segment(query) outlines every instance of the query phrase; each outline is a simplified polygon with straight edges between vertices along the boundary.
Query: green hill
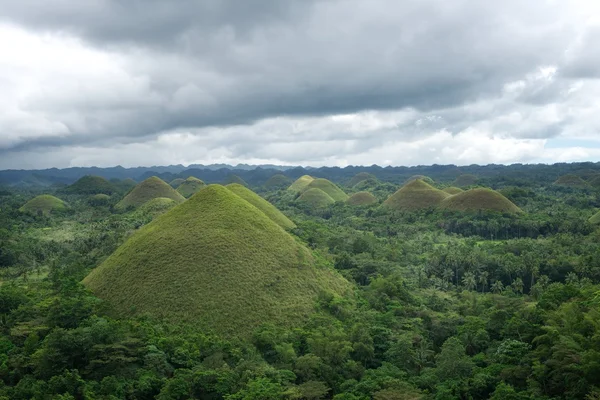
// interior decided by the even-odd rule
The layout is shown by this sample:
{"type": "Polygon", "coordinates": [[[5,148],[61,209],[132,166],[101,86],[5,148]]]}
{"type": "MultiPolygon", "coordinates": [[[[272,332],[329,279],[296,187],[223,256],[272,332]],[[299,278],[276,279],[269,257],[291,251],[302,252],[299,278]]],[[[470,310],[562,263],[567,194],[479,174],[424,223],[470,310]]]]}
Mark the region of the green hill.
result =
{"type": "Polygon", "coordinates": [[[84,280],[84,284],[111,307],[117,316],[148,315],[176,322],[184,321],[196,324],[200,329],[233,337],[247,338],[261,324],[271,324],[287,328],[301,325],[314,310],[318,295],[323,291],[344,294],[349,287],[348,283],[333,270],[316,267],[311,252],[254,206],[224,187],[210,184],[188,200],[162,215],[135,233],[104,262],[90,273],[84,280]]]}
{"type": "Polygon", "coordinates": [[[276,174],[271,177],[265,182],[264,187],[270,189],[286,187],[290,185],[291,179],[286,176],[282,174],[276,174]]]}
{"type": "Polygon", "coordinates": [[[183,183],[185,182],[185,179],[181,178],[177,178],[168,183],[170,184],[169,185],[176,189],[178,187],[183,183]]]}
{"type": "Polygon", "coordinates": [[[188,198],[197,192],[206,185],[203,181],[195,177],[189,176],[184,182],[179,185],[176,189],[183,197],[188,198]]]}
{"type": "Polygon", "coordinates": [[[470,174],[462,174],[456,178],[452,184],[453,186],[460,187],[466,187],[470,186],[475,185],[478,181],[479,180],[477,176],[470,174]]]}
{"type": "Polygon", "coordinates": [[[596,224],[600,224],[600,211],[598,212],[592,216],[589,220],[590,223],[596,225],[596,224]]]}
{"type": "Polygon", "coordinates": [[[406,180],[405,184],[411,182],[415,180],[422,180],[422,181],[431,185],[435,184],[434,183],[433,179],[427,176],[423,175],[414,175],[412,176],[406,180]]]}
{"type": "Polygon", "coordinates": [[[37,215],[41,214],[48,215],[54,212],[58,212],[66,210],[68,208],[65,202],[51,195],[40,195],[30,200],[19,209],[20,212],[27,213],[37,215]]]}
{"type": "Polygon", "coordinates": [[[298,193],[302,192],[314,179],[314,178],[308,175],[303,175],[291,184],[288,189],[289,190],[293,192],[298,193]]]}
{"type": "Polygon", "coordinates": [[[373,175],[369,173],[365,172],[361,172],[352,177],[348,183],[348,186],[353,187],[359,183],[364,181],[369,180],[377,181],[377,178],[373,175]]]}
{"type": "Polygon", "coordinates": [[[88,195],[99,194],[106,194],[110,195],[116,191],[116,187],[110,182],[106,179],[102,177],[98,176],[86,175],[75,182],[71,185],[65,188],[65,193],[76,194],[88,195]]]}
{"type": "Polygon", "coordinates": [[[91,196],[88,201],[92,206],[104,206],[109,204],[110,202],[110,196],[109,196],[105,194],[98,194],[91,196]]]}
{"type": "Polygon", "coordinates": [[[564,175],[558,178],[554,183],[554,185],[561,186],[580,188],[588,187],[588,183],[578,176],[576,175],[568,174],[570,175],[564,175]]]}
{"type": "Polygon", "coordinates": [[[283,228],[286,229],[292,229],[297,226],[290,220],[279,210],[273,205],[248,188],[238,184],[230,184],[225,187],[260,210],[273,221],[283,228]]]}
{"type": "Polygon", "coordinates": [[[178,204],[175,200],[169,198],[159,197],[160,198],[155,198],[148,201],[139,207],[136,211],[136,213],[143,214],[159,215],[169,210],[178,204]]]}
{"type": "Polygon", "coordinates": [[[600,173],[589,178],[587,182],[590,186],[597,188],[600,188],[600,173]]]}
{"type": "Polygon", "coordinates": [[[152,199],[162,197],[171,199],[178,203],[185,201],[185,198],[169,185],[159,178],[154,176],[145,180],[139,184],[117,204],[116,208],[121,209],[125,209],[129,207],[138,207],[143,204],[152,199]]]}
{"type": "Polygon", "coordinates": [[[358,192],[349,197],[346,202],[347,204],[352,205],[358,206],[369,205],[377,203],[377,199],[375,196],[368,192],[358,192]]]}
{"type": "Polygon", "coordinates": [[[322,208],[334,203],[336,201],[326,193],[320,189],[316,188],[312,188],[303,192],[296,200],[297,203],[308,205],[312,208],[322,208]]]}
{"type": "Polygon", "coordinates": [[[230,174],[227,178],[225,182],[225,184],[239,184],[246,187],[250,186],[242,179],[242,178],[237,175],[233,174],[230,174]]]}
{"type": "Polygon", "coordinates": [[[515,214],[522,213],[522,210],[500,193],[490,189],[484,188],[476,188],[449,197],[440,204],[440,208],[455,211],[496,211],[515,214]]]}
{"type": "Polygon", "coordinates": [[[441,190],[451,195],[452,195],[458,194],[463,192],[465,191],[457,187],[448,187],[441,190]]]}
{"type": "Polygon", "coordinates": [[[412,211],[437,207],[444,199],[451,195],[435,188],[422,180],[417,179],[406,184],[387,199],[383,204],[384,206],[394,210],[412,211]]]}
{"type": "Polygon", "coordinates": [[[315,188],[320,189],[329,195],[335,201],[346,201],[349,196],[341,189],[336,185],[330,181],[326,179],[322,178],[318,178],[313,180],[308,184],[304,190],[315,188]]]}
{"type": "Polygon", "coordinates": [[[355,190],[362,191],[366,191],[371,190],[375,188],[380,185],[380,182],[376,180],[372,179],[368,179],[359,182],[353,186],[354,191],[355,190]]]}

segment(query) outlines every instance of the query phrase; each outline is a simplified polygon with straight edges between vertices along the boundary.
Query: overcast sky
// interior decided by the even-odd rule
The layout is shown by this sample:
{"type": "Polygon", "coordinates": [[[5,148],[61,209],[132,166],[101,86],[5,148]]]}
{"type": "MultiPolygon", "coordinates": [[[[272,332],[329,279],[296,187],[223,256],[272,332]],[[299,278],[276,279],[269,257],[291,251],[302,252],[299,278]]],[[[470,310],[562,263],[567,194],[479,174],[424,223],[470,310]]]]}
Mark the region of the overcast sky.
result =
{"type": "Polygon", "coordinates": [[[381,165],[522,163],[600,160],[600,3],[596,0],[201,0],[51,0],[0,0],[0,169],[82,166],[129,166],[204,163],[269,163],[299,165],[381,165]]]}

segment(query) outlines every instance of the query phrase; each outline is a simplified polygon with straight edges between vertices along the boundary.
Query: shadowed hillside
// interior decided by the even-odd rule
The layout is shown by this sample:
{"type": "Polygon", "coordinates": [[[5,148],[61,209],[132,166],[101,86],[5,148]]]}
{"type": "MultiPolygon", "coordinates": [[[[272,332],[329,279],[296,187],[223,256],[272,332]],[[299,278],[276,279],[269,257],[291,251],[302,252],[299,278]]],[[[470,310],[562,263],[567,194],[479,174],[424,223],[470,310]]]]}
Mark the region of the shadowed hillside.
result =
{"type": "Polygon", "coordinates": [[[377,181],[377,178],[372,174],[365,172],[360,172],[351,178],[349,182],[348,181],[348,186],[352,187],[363,181],[370,180],[377,181]]]}
{"type": "Polygon", "coordinates": [[[116,188],[113,184],[103,177],[97,176],[86,175],[78,180],[74,183],[66,188],[65,189],[65,193],[91,195],[95,194],[105,194],[109,195],[115,192],[116,188]]]}
{"type": "Polygon", "coordinates": [[[195,177],[190,176],[175,189],[179,192],[183,197],[188,198],[197,192],[206,185],[203,181],[195,177]]]}
{"type": "Polygon", "coordinates": [[[84,284],[111,306],[118,315],[137,315],[148,314],[173,321],[187,321],[197,324],[200,328],[230,336],[247,337],[259,326],[266,323],[285,327],[298,326],[313,312],[318,294],[323,290],[340,293],[346,290],[347,282],[332,270],[316,268],[311,253],[258,209],[226,188],[218,185],[209,185],[185,202],[159,217],[139,230],[111,256],[84,279],[84,284]]]}
{"type": "Polygon", "coordinates": [[[281,188],[289,186],[291,182],[291,179],[284,175],[280,174],[276,174],[271,177],[265,182],[264,187],[267,188],[272,189],[277,188],[281,188]]]}
{"type": "Polygon", "coordinates": [[[185,201],[185,198],[169,185],[157,177],[150,177],[136,186],[129,194],[118,203],[116,207],[120,209],[124,209],[130,207],[138,207],[150,200],[156,198],[169,198],[178,203],[185,201]]]}
{"type": "Polygon", "coordinates": [[[185,179],[181,178],[176,178],[169,182],[169,185],[176,189],[178,187],[183,183],[185,182],[185,179]]]}

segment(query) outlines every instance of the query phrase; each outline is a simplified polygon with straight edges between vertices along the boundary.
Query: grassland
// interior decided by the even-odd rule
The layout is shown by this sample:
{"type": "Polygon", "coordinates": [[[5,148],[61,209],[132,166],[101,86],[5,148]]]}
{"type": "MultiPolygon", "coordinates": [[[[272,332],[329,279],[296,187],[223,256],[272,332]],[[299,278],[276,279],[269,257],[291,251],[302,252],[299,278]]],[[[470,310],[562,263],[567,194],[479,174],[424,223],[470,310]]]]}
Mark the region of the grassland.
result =
{"type": "Polygon", "coordinates": [[[111,306],[115,315],[151,315],[173,321],[184,321],[196,324],[202,329],[234,337],[248,337],[256,327],[266,323],[286,327],[299,326],[313,311],[318,294],[323,290],[340,293],[348,290],[348,283],[333,270],[315,267],[312,254],[283,229],[258,209],[228,189],[218,185],[209,185],[188,200],[157,218],[134,234],[102,264],[91,272],[84,280],[84,284],[111,306]]]}
{"type": "Polygon", "coordinates": [[[522,210],[503,195],[493,190],[485,188],[476,188],[449,197],[440,204],[440,208],[448,210],[466,212],[489,211],[495,211],[515,214],[522,213],[522,210]]]}
{"type": "Polygon", "coordinates": [[[110,182],[106,179],[102,177],[98,176],[86,175],[81,178],[71,185],[66,188],[65,192],[72,194],[81,194],[85,195],[102,194],[107,194],[109,195],[116,192],[116,187],[110,182]]]}
{"type": "Polygon", "coordinates": [[[431,185],[435,184],[434,183],[434,180],[431,178],[427,176],[423,175],[414,175],[412,176],[406,180],[405,184],[408,183],[409,183],[415,180],[420,180],[431,185]]]}
{"type": "Polygon", "coordinates": [[[592,216],[589,220],[590,223],[595,225],[600,224],[600,211],[598,212],[592,216]]]}
{"type": "Polygon", "coordinates": [[[177,179],[173,179],[170,183],[169,181],[169,185],[176,189],[178,186],[185,182],[185,179],[181,178],[175,178],[177,179]]]}
{"type": "Polygon", "coordinates": [[[285,229],[292,229],[296,227],[294,223],[273,205],[248,188],[238,184],[230,184],[225,187],[257,208],[261,211],[274,222],[285,229]]]}
{"type": "Polygon", "coordinates": [[[183,197],[188,198],[197,192],[206,185],[203,181],[195,177],[189,176],[184,182],[179,185],[176,189],[183,197]]]}
{"type": "Polygon", "coordinates": [[[286,176],[282,174],[277,174],[272,176],[265,182],[264,187],[269,189],[286,187],[290,185],[291,181],[291,179],[286,176]]]}
{"type": "Polygon", "coordinates": [[[461,188],[450,186],[452,187],[448,187],[441,190],[451,195],[459,194],[460,193],[464,192],[464,190],[460,189],[461,188]]]}
{"type": "Polygon", "coordinates": [[[308,175],[303,175],[295,181],[289,186],[288,190],[293,192],[298,193],[302,192],[314,179],[314,178],[308,175]]]}
{"type": "Polygon", "coordinates": [[[347,199],[346,203],[350,205],[358,206],[371,205],[377,203],[377,198],[372,194],[368,192],[359,192],[354,194],[347,199]]]}
{"type": "Polygon", "coordinates": [[[335,200],[326,193],[320,189],[316,188],[312,188],[303,192],[296,200],[298,203],[307,205],[312,208],[322,208],[326,207],[331,204],[335,203],[335,200]]]}
{"type": "Polygon", "coordinates": [[[417,179],[410,182],[405,185],[388,198],[383,204],[383,206],[394,210],[411,211],[433,208],[437,207],[444,199],[450,196],[450,195],[436,188],[421,180],[417,179]]]}
{"type": "Polygon", "coordinates": [[[313,180],[306,186],[305,190],[316,188],[321,190],[331,197],[334,201],[338,201],[342,202],[347,200],[349,196],[341,189],[336,185],[330,181],[326,179],[322,178],[318,178],[313,180]]]}
{"type": "Polygon", "coordinates": [[[160,198],[155,198],[148,201],[139,207],[136,211],[141,214],[145,214],[158,215],[164,213],[178,204],[177,202],[170,198],[158,197],[160,198]]]}
{"type": "Polygon", "coordinates": [[[119,209],[125,209],[131,207],[138,207],[150,200],[156,198],[169,198],[178,203],[185,201],[185,198],[169,185],[157,177],[150,177],[136,186],[129,194],[118,203],[116,207],[119,209]]]}
{"type": "Polygon", "coordinates": [[[359,183],[365,181],[370,180],[377,181],[377,178],[373,175],[369,173],[365,172],[361,172],[352,177],[348,183],[348,186],[353,187],[359,183]]]}
{"type": "Polygon", "coordinates": [[[48,215],[54,212],[66,211],[68,207],[64,201],[54,196],[45,194],[46,195],[40,195],[30,200],[19,209],[20,212],[38,215],[39,214],[48,215]]]}

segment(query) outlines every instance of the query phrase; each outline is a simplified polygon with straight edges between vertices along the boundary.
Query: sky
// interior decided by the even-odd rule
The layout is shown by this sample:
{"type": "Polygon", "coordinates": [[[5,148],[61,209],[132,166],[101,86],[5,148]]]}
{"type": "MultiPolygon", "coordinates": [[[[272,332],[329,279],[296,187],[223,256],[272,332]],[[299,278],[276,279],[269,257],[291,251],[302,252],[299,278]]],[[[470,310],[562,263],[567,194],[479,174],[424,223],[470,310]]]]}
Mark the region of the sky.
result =
{"type": "Polygon", "coordinates": [[[0,0],[0,169],[24,169],[81,166],[144,166],[178,164],[245,163],[313,166],[548,163],[578,161],[600,161],[600,3],[596,0],[359,0],[86,0],[0,0]]]}

